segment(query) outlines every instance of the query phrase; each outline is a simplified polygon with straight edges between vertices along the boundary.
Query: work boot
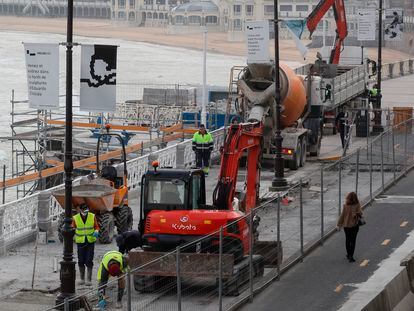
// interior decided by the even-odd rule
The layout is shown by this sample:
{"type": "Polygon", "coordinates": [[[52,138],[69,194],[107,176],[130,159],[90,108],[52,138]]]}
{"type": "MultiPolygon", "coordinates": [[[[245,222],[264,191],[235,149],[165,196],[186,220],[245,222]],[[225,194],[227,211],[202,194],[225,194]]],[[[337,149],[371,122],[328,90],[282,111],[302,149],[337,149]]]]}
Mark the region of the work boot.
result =
{"type": "Polygon", "coordinates": [[[85,283],[86,286],[91,286],[92,284],[91,277],[92,279],[92,267],[87,267],[87,279],[85,283]]]}
{"type": "Polygon", "coordinates": [[[84,285],[85,283],[85,266],[79,266],[80,278],[79,282],[78,280],[78,285],[84,285]]]}

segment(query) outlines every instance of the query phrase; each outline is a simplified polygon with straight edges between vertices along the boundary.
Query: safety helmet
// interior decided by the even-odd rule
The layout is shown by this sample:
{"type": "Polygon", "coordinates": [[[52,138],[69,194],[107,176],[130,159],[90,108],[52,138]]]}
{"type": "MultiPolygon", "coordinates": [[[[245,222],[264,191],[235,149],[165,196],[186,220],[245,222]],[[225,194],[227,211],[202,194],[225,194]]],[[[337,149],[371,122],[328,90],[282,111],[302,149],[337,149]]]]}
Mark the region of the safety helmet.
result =
{"type": "Polygon", "coordinates": [[[117,262],[113,261],[108,264],[108,273],[112,276],[119,276],[121,273],[120,264],[117,262]]]}

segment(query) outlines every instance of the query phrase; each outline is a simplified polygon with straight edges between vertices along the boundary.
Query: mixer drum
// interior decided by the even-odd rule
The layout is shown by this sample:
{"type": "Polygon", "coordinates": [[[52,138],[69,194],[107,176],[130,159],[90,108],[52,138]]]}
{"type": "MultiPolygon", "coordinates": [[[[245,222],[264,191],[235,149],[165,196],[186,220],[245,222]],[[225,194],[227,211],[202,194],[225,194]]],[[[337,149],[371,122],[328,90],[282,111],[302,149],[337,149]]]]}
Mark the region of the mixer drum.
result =
{"type": "Polygon", "coordinates": [[[303,112],[306,106],[306,90],[304,84],[303,78],[295,74],[295,72],[285,64],[281,63],[280,68],[281,91],[282,101],[281,124],[283,128],[291,126],[299,119],[303,112]]]}

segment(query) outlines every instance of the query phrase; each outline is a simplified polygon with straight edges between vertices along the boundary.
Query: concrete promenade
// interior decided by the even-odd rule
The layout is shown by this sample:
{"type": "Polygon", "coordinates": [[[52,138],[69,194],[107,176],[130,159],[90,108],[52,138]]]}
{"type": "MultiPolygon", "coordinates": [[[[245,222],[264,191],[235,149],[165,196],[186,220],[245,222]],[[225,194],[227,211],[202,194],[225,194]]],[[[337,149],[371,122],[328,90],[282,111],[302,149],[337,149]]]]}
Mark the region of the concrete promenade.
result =
{"type": "MultiPolygon", "coordinates": [[[[353,311],[360,310],[376,295],[378,290],[393,278],[392,270],[376,272],[386,263],[397,248],[400,260],[414,249],[414,196],[412,196],[412,185],[414,181],[414,172],[411,172],[396,185],[394,186],[364,211],[367,225],[360,227],[355,254],[356,262],[350,264],[346,258],[345,239],[343,231],[336,233],[320,247],[304,259],[303,263],[297,265],[281,277],[280,281],[272,283],[269,287],[255,298],[253,304],[246,305],[242,310],[280,310],[287,311],[291,310],[324,311],[339,309],[353,311]],[[400,249],[399,248],[407,240],[411,243],[400,249]],[[373,277],[377,278],[375,284],[369,281],[373,277]],[[364,286],[365,281],[370,285],[364,286]]],[[[394,264],[399,268],[399,260],[394,260],[394,264]]],[[[414,304],[410,308],[404,310],[414,310],[414,304]]]]}

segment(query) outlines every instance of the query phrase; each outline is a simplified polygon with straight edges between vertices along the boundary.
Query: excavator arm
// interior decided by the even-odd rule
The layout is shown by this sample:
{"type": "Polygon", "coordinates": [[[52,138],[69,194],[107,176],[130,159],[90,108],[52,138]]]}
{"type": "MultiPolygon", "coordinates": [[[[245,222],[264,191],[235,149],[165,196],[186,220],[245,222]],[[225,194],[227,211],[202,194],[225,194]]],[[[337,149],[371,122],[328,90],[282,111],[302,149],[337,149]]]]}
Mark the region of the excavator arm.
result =
{"type": "Polygon", "coordinates": [[[235,194],[239,165],[239,160],[247,150],[247,177],[245,202],[245,212],[248,212],[255,207],[258,199],[260,178],[260,165],[261,147],[263,135],[263,126],[261,122],[253,122],[251,123],[244,123],[236,125],[232,125],[229,131],[222,151],[220,172],[218,182],[213,193],[213,205],[219,209],[228,210],[233,210],[233,201],[235,194]]]}
{"type": "Polygon", "coordinates": [[[333,50],[331,52],[330,59],[329,63],[335,64],[339,63],[340,54],[343,43],[348,33],[347,28],[344,0],[321,0],[315,8],[310,14],[307,19],[307,27],[310,32],[310,36],[314,32],[318,24],[329,9],[333,7],[335,21],[337,26],[335,42],[333,50]]]}

